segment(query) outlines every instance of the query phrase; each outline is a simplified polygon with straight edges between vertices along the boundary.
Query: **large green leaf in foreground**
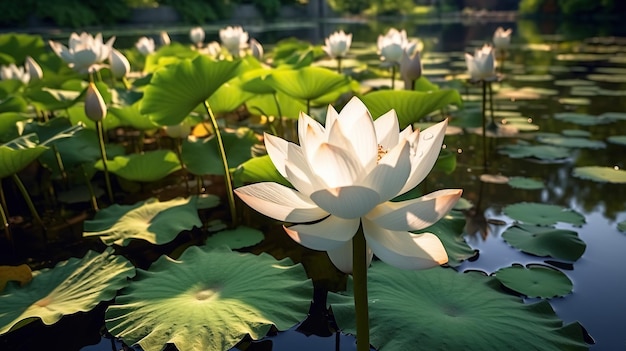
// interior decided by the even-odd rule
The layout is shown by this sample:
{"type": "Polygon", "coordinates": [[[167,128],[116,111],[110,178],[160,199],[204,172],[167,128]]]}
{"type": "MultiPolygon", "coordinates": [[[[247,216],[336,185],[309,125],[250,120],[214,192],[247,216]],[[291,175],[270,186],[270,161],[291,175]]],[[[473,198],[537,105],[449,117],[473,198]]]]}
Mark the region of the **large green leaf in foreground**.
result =
{"type": "MultiPolygon", "coordinates": [[[[132,239],[142,239],[154,244],[160,245],[170,242],[181,232],[185,230],[190,230],[195,226],[199,228],[202,224],[198,215],[196,203],[197,196],[187,198],[178,198],[167,201],[160,202],[153,198],[133,205],[121,205],[115,204],[98,212],[92,220],[84,221],[84,236],[99,236],[106,245],[116,244],[122,246],[128,245],[132,239]]],[[[213,206],[217,206],[220,198],[211,195],[213,206]]]]}
{"type": "Polygon", "coordinates": [[[135,275],[135,269],[130,262],[120,256],[112,255],[112,249],[108,249],[101,254],[90,250],[82,259],[74,258],[59,263],[53,268],[33,272],[33,280],[22,288],[15,284],[10,284],[0,295],[0,335],[20,327],[36,319],[41,319],[47,325],[55,323],[65,315],[88,311],[94,308],[98,303],[112,299],[116,294],[118,290],[127,285],[127,278],[135,275]]]}
{"type": "Polygon", "coordinates": [[[277,261],[268,254],[255,255],[235,253],[225,248],[209,250],[194,246],[187,249],[177,261],[164,256],[152,264],[149,271],[138,270],[138,278],[116,298],[116,304],[109,307],[106,313],[106,327],[112,334],[122,338],[128,344],[139,344],[144,351],[162,350],[167,343],[174,344],[179,350],[194,351],[217,351],[228,350],[248,334],[254,339],[262,338],[274,323],[280,331],[291,327],[306,317],[313,291],[311,283],[301,265],[294,265],[287,259],[277,261]]]}
{"type": "Polygon", "coordinates": [[[147,114],[156,123],[160,125],[174,125],[179,123],[200,104],[209,98],[223,84],[237,75],[240,61],[215,61],[201,54],[192,60],[186,59],[158,70],[153,76],[150,83],[145,90],[140,109],[141,114],[147,114]]]}
{"type": "MultiPolygon", "coordinates": [[[[436,351],[458,350],[471,351],[496,350],[521,351],[534,350],[551,351],[574,350],[587,350],[588,346],[583,340],[582,327],[576,323],[563,326],[548,303],[524,304],[520,298],[500,292],[498,280],[475,273],[461,274],[450,269],[436,268],[421,271],[401,270],[377,261],[368,271],[369,314],[370,318],[371,343],[381,351],[405,351],[409,349],[436,351]]],[[[329,300],[339,327],[345,332],[356,333],[354,307],[351,298],[331,293],[329,300]]],[[[351,279],[347,288],[352,289],[351,279]]]]}

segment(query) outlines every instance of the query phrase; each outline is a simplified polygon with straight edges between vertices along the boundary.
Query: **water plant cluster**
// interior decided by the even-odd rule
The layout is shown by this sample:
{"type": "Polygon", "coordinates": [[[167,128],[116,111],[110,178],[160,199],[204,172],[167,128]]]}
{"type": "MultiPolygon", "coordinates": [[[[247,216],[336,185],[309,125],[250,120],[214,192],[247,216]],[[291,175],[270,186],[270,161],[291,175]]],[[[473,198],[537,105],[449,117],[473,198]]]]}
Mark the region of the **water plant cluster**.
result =
{"type": "MultiPolygon", "coordinates": [[[[0,84],[0,177],[3,260],[0,272],[0,334],[4,339],[33,323],[53,324],[67,316],[105,306],[103,334],[144,350],[160,350],[170,344],[181,350],[254,350],[256,339],[295,327],[308,334],[311,317],[321,313],[322,334],[356,334],[358,350],[406,350],[408,344],[425,349],[587,350],[591,340],[579,322],[564,323],[555,313],[547,299],[570,294],[574,285],[560,267],[576,264],[587,248],[575,231],[558,228],[557,223],[585,224],[585,217],[568,207],[530,202],[507,205],[502,211],[515,221],[501,236],[511,246],[534,257],[547,257],[557,264],[511,265],[489,275],[474,271],[461,273],[461,265],[479,254],[464,239],[472,219],[468,214],[482,205],[460,198],[462,185],[431,188],[457,169],[457,154],[443,140],[460,131],[474,136],[482,184],[500,182],[531,191],[545,186],[538,178],[490,173],[489,154],[548,161],[567,159],[569,147],[601,147],[577,130],[564,135],[540,134],[534,141],[517,136],[540,128],[523,116],[494,114],[498,98],[525,93],[504,88],[512,32],[498,29],[492,41],[496,45],[479,48],[447,82],[433,83],[426,77],[423,60],[437,60],[425,43],[391,27],[375,44],[353,43],[351,33],[335,32],[321,46],[290,38],[265,48],[239,26],[221,29],[219,42],[207,43],[201,27],[190,30],[190,43],[174,42],[163,32],[158,40],[142,37],[133,48],[115,50],[115,38],[75,32],[66,43],[45,42],[37,35],[8,34],[0,37],[1,59],[8,66],[0,84]],[[80,218],[78,234],[67,235],[69,219],[80,218]],[[31,168],[44,175],[42,181],[23,181],[31,168]],[[504,138],[517,141],[494,147],[493,141],[504,138]],[[63,246],[73,248],[56,254],[51,251],[63,246]],[[539,299],[526,304],[520,296],[539,299]]],[[[626,182],[622,169],[595,166],[575,168],[574,177],[619,183],[626,182]]],[[[597,123],[601,118],[567,111],[554,118],[597,123]]],[[[623,113],[615,112],[602,118],[613,121],[624,119],[623,113]]],[[[610,142],[623,145],[623,137],[613,136],[610,142]]]]}

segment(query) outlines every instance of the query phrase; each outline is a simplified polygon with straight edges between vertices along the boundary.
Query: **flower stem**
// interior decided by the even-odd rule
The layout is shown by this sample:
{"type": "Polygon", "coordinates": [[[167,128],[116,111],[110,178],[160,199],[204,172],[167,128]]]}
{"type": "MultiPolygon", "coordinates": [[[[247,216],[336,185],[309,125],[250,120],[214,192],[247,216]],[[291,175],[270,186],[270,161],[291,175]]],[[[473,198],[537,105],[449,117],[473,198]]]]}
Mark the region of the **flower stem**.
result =
{"type": "Polygon", "coordinates": [[[99,211],[99,208],[96,196],[85,168],[84,164],[80,165],[90,196],[90,200],[92,205],[92,207],[95,212],[99,211]]]}
{"type": "Polygon", "coordinates": [[[486,132],[486,110],[487,82],[482,79],[482,128],[483,158],[483,162],[484,170],[486,173],[487,167],[487,155],[486,132]]]}
{"type": "Polygon", "coordinates": [[[362,224],[353,239],[353,273],[354,298],[356,321],[357,337],[357,351],[370,351],[369,334],[368,298],[367,291],[367,251],[365,238],[363,233],[362,224]]]}
{"type": "Polygon", "coordinates": [[[182,140],[179,138],[175,138],[175,151],[180,164],[182,169],[183,169],[184,174],[183,179],[184,179],[185,187],[187,195],[191,194],[190,193],[189,182],[188,177],[189,179],[189,172],[184,162],[183,163],[182,152],[182,140]]]}
{"type": "Polygon", "coordinates": [[[105,180],[108,195],[110,203],[112,204],[115,202],[111,185],[109,172],[108,171],[107,159],[105,147],[104,138],[103,126],[102,121],[96,121],[96,126],[98,134],[98,138],[99,142],[101,157],[103,164],[105,180]]]}
{"type": "Polygon", "coordinates": [[[8,217],[8,209],[4,192],[2,185],[1,178],[0,180],[0,219],[2,222],[2,226],[4,230],[6,238],[10,242],[13,247],[14,245],[13,240],[9,226],[8,217]]]}
{"type": "Polygon", "coordinates": [[[391,90],[394,90],[395,88],[395,81],[396,69],[396,65],[394,64],[392,64],[391,83],[391,90]]]}
{"type": "Polygon", "coordinates": [[[488,93],[489,97],[489,101],[490,121],[488,127],[490,130],[494,131],[498,128],[497,127],[496,123],[495,125],[494,116],[493,95],[492,84],[491,82],[487,82],[488,93]]]}
{"type": "Polygon", "coordinates": [[[45,232],[45,227],[43,221],[39,215],[26,188],[21,180],[17,174],[18,173],[13,173],[12,177],[19,190],[24,198],[33,218],[36,223],[42,227],[45,232]]]}
{"type": "Polygon", "coordinates": [[[224,176],[225,182],[227,189],[227,194],[229,205],[231,217],[231,223],[233,227],[237,227],[237,217],[234,194],[233,187],[228,164],[225,150],[218,123],[214,114],[210,107],[209,103],[205,99],[204,105],[211,120],[215,135],[216,136],[220,154],[225,173],[224,176]]]}
{"type": "Polygon", "coordinates": [[[337,57],[337,70],[340,75],[342,73],[342,69],[341,62],[342,64],[342,59],[339,55],[339,57],[337,57]]]}

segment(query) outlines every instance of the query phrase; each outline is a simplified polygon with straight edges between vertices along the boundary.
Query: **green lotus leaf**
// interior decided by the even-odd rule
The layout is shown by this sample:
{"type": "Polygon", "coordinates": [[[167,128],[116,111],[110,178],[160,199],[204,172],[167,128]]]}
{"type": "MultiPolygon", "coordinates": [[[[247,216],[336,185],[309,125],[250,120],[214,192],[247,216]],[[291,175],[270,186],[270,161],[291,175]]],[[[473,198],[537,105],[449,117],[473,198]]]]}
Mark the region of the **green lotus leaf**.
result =
{"type": "Polygon", "coordinates": [[[273,116],[277,116],[281,115],[288,118],[297,120],[299,116],[300,112],[306,112],[306,104],[300,100],[291,97],[279,91],[275,96],[269,94],[257,95],[246,101],[245,105],[250,113],[256,115],[273,116]]]}
{"type": "Polygon", "coordinates": [[[524,252],[534,255],[542,257],[550,256],[556,259],[561,259],[569,261],[575,261],[581,257],[586,248],[586,244],[580,239],[575,231],[524,224],[520,223],[510,227],[502,233],[502,237],[508,244],[524,252]]]}
{"type": "Polygon", "coordinates": [[[6,80],[0,80],[0,101],[15,94],[19,95],[20,91],[24,84],[21,80],[13,79],[6,80]]]}
{"type": "Polygon", "coordinates": [[[614,135],[616,136],[611,136],[607,138],[607,141],[614,144],[626,146],[626,135],[614,135]]]}
{"type": "Polygon", "coordinates": [[[39,318],[47,325],[54,324],[65,315],[89,311],[95,307],[99,302],[110,300],[115,297],[117,291],[128,284],[127,278],[134,277],[135,269],[132,264],[121,256],[112,255],[113,249],[108,249],[101,253],[90,251],[81,259],[73,258],[59,263],[53,268],[33,272],[33,280],[22,288],[15,284],[9,284],[0,295],[0,334],[4,334],[39,318]]]}
{"type": "Polygon", "coordinates": [[[519,143],[521,144],[509,144],[498,148],[498,152],[506,155],[512,158],[534,158],[546,161],[554,161],[567,158],[571,156],[571,149],[548,145],[529,145],[519,143]]]}
{"type": "Polygon", "coordinates": [[[45,52],[45,43],[40,35],[7,33],[0,36],[0,52],[7,53],[15,60],[10,62],[2,61],[0,64],[7,64],[14,63],[18,65],[22,64],[27,56],[37,57],[45,52]]]}
{"type": "Polygon", "coordinates": [[[206,100],[225,83],[237,75],[239,67],[241,61],[215,61],[201,54],[192,60],[185,59],[156,71],[153,76],[150,83],[145,89],[140,108],[140,112],[149,116],[156,123],[160,125],[174,125],[179,123],[200,104],[206,100]]]}
{"type": "Polygon", "coordinates": [[[80,93],[73,91],[60,90],[45,88],[42,89],[28,92],[27,96],[31,103],[41,110],[50,111],[65,109],[76,103],[80,93]]]}
{"type": "Polygon", "coordinates": [[[214,234],[207,239],[205,246],[210,247],[215,247],[226,246],[234,250],[254,245],[259,243],[265,238],[261,231],[251,228],[243,226],[240,226],[231,230],[224,230],[214,234]]]}
{"type": "Polygon", "coordinates": [[[561,80],[556,80],[552,83],[557,86],[577,87],[590,86],[595,86],[595,83],[588,80],[580,79],[559,79],[561,80]]]}
{"type": "Polygon", "coordinates": [[[573,285],[570,279],[562,272],[553,268],[541,265],[532,264],[525,267],[518,265],[500,269],[494,273],[495,278],[497,279],[506,287],[529,297],[549,298],[568,295],[572,290],[573,285]]]}
{"type": "Polygon", "coordinates": [[[570,112],[563,112],[561,113],[557,113],[554,115],[555,119],[556,119],[576,124],[586,126],[591,126],[596,125],[607,124],[615,122],[615,119],[608,115],[604,115],[596,116],[585,114],[570,112]]]}
{"type": "Polygon", "coordinates": [[[446,251],[449,260],[447,264],[450,266],[455,267],[459,266],[462,262],[476,255],[476,253],[467,243],[464,238],[465,216],[459,211],[451,211],[450,213],[431,226],[414,233],[432,233],[438,236],[442,242],[446,251]]]}
{"type": "MultiPolygon", "coordinates": [[[[519,298],[502,292],[496,279],[475,273],[461,274],[449,269],[437,267],[432,269],[417,271],[398,269],[376,261],[368,271],[368,292],[371,342],[379,351],[407,351],[407,345],[418,345],[421,350],[459,350],[472,351],[495,350],[536,350],[549,351],[572,350],[587,350],[589,346],[583,341],[583,329],[577,322],[564,326],[546,301],[527,305],[519,298]]],[[[354,308],[352,298],[352,280],[349,279],[347,296],[330,293],[328,299],[338,326],[345,332],[356,334],[354,308]]]]}
{"type": "MultiPolygon", "coordinates": [[[[116,156],[111,160],[107,160],[108,171],[122,178],[133,181],[138,181],[149,182],[158,180],[163,178],[169,174],[181,169],[180,162],[176,154],[170,150],[156,150],[138,154],[133,154],[125,156],[116,156]]],[[[95,168],[102,171],[105,170],[101,159],[95,163],[95,168]]]]}
{"type": "Polygon", "coordinates": [[[347,76],[340,74],[324,68],[316,67],[305,67],[298,69],[278,69],[273,71],[266,79],[268,84],[276,90],[280,91],[294,98],[309,101],[315,100],[335,91],[344,91],[345,88],[349,88],[350,80],[347,76]]]}
{"type": "Polygon", "coordinates": [[[97,236],[107,245],[114,245],[127,246],[132,239],[142,239],[152,244],[160,245],[172,241],[181,231],[194,229],[193,227],[199,227],[203,224],[198,216],[196,204],[197,196],[188,198],[176,198],[168,201],[160,202],[154,198],[131,205],[112,205],[96,213],[95,218],[84,222],[84,237],[97,236]]]}
{"type": "Polygon", "coordinates": [[[20,96],[11,95],[5,98],[0,98],[0,113],[11,112],[26,112],[28,104],[25,99],[20,96]]]}
{"type": "Polygon", "coordinates": [[[158,127],[147,115],[140,113],[139,107],[139,103],[135,103],[129,106],[119,107],[112,107],[108,109],[109,115],[115,116],[120,122],[120,124],[133,127],[133,128],[144,131],[149,130],[157,129],[158,127]]]}
{"type": "Polygon", "coordinates": [[[580,178],[594,181],[598,182],[619,183],[621,184],[626,183],[626,171],[620,169],[616,169],[611,167],[593,166],[588,166],[584,167],[578,167],[574,168],[573,172],[573,176],[580,178]]]}
{"type": "Polygon", "coordinates": [[[591,104],[591,99],[582,97],[564,97],[558,99],[558,102],[563,105],[584,106],[586,106],[591,104]]]}
{"type": "Polygon", "coordinates": [[[148,271],[138,270],[137,279],[121,292],[114,304],[107,309],[105,316],[108,331],[130,345],[138,344],[145,351],[161,351],[166,344],[173,344],[180,350],[194,351],[227,350],[231,348],[247,335],[257,339],[264,336],[273,324],[280,330],[286,329],[306,318],[314,288],[301,265],[294,265],[287,259],[277,261],[268,254],[255,255],[234,253],[224,247],[214,250],[191,246],[176,261],[164,255],[153,264],[148,271]]]}
{"type": "Polygon", "coordinates": [[[564,222],[576,225],[583,225],[585,222],[585,217],[581,214],[573,210],[559,206],[540,203],[532,203],[525,202],[508,205],[503,208],[503,213],[513,219],[524,223],[548,226],[554,225],[558,222],[564,222]]]}
{"type": "Polygon", "coordinates": [[[516,75],[512,76],[513,81],[530,82],[543,82],[552,81],[555,77],[549,74],[525,74],[523,75],[516,75]]]}
{"type": "MultiPolygon", "coordinates": [[[[216,137],[212,137],[200,139],[189,138],[183,142],[182,149],[182,159],[189,172],[195,175],[205,175],[209,174],[218,175],[223,175],[224,171],[216,137]]],[[[252,146],[259,142],[254,132],[250,129],[243,127],[234,132],[222,132],[221,134],[228,162],[229,168],[235,168],[252,157],[251,150],[252,146]]]]}
{"type": "Polygon", "coordinates": [[[591,132],[587,131],[588,130],[570,129],[566,129],[561,131],[561,135],[562,134],[569,137],[577,137],[586,138],[591,136],[591,132]]]}
{"type": "Polygon", "coordinates": [[[272,85],[268,83],[267,78],[272,72],[272,69],[262,68],[261,69],[257,69],[246,72],[241,75],[242,84],[241,87],[244,91],[252,93],[256,95],[274,94],[276,91],[272,85]]]}
{"type": "Polygon", "coordinates": [[[540,136],[536,139],[543,143],[552,145],[557,146],[569,148],[578,148],[601,149],[606,147],[606,145],[604,142],[596,140],[591,140],[586,138],[576,137],[552,136],[540,136]]]}
{"type": "Polygon", "coordinates": [[[17,112],[6,112],[4,113],[0,113],[0,143],[8,142],[8,141],[13,139],[19,137],[20,133],[17,127],[17,123],[19,122],[28,120],[30,118],[24,114],[17,112]]]}
{"type": "Polygon", "coordinates": [[[208,99],[209,104],[212,110],[215,114],[219,114],[231,112],[236,110],[248,100],[254,96],[254,94],[242,89],[241,84],[241,80],[238,78],[234,78],[220,86],[208,99]]]}
{"type": "Polygon", "coordinates": [[[430,113],[450,105],[461,105],[461,98],[459,94],[456,90],[441,89],[443,90],[428,92],[408,91],[404,90],[400,91],[384,90],[375,91],[365,95],[362,98],[363,103],[367,106],[374,119],[378,118],[392,109],[395,109],[399,122],[401,130],[410,124],[418,122],[424,117],[430,113]]]}
{"type": "Polygon", "coordinates": [[[40,123],[34,121],[23,125],[23,134],[36,133],[40,144],[43,145],[54,143],[62,139],[71,137],[83,129],[82,125],[73,126],[68,118],[58,117],[44,123],[40,123]]]}
{"type": "Polygon", "coordinates": [[[267,182],[273,182],[285,185],[291,187],[291,185],[276,169],[269,156],[266,155],[258,157],[254,157],[243,163],[237,168],[233,174],[233,181],[236,186],[241,186],[248,183],[267,182]]]}
{"type": "Polygon", "coordinates": [[[169,45],[166,45],[161,47],[156,51],[145,58],[145,62],[144,71],[148,73],[155,72],[161,68],[171,64],[174,64],[183,59],[192,59],[200,55],[198,51],[194,50],[187,45],[175,42],[173,42],[169,45]]]}
{"type": "Polygon", "coordinates": [[[510,177],[507,184],[513,188],[521,189],[534,190],[544,189],[545,187],[543,182],[535,179],[523,177],[510,177]]]}
{"type": "Polygon", "coordinates": [[[32,133],[12,140],[8,143],[0,145],[0,179],[9,176],[18,172],[35,160],[49,148],[42,145],[38,145],[38,140],[36,134],[32,133]]]}
{"type": "Polygon", "coordinates": [[[622,232],[626,232],[626,220],[622,221],[617,224],[617,229],[622,232]]]}

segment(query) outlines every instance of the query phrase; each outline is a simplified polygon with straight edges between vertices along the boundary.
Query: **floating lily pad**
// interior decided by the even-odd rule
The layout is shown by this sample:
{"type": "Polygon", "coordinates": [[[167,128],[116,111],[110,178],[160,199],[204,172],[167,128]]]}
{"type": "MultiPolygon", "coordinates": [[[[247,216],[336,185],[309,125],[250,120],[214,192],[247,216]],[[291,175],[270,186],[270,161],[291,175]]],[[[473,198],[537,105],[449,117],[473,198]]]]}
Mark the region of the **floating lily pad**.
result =
{"type": "Polygon", "coordinates": [[[587,137],[591,136],[591,132],[585,130],[565,129],[566,130],[562,130],[561,133],[562,134],[569,137],[587,137]]]}
{"type": "Polygon", "coordinates": [[[611,167],[593,166],[588,166],[586,167],[578,167],[574,168],[573,172],[573,176],[580,178],[594,181],[598,182],[619,183],[626,183],[626,171],[620,169],[616,169],[611,167]]]}
{"type": "Polygon", "coordinates": [[[590,105],[592,101],[588,98],[580,97],[564,97],[558,99],[558,102],[563,105],[584,106],[590,105]]]}
{"type": "Polygon", "coordinates": [[[616,120],[626,120],[626,113],[622,112],[606,112],[599,115],[602,117],[611,119],[616,120]]]}
{"type": "Polygon", "coordinates": [[[595,83],[588,80],[580,79],[563,79],[559,80],[555,80],[553,85],[561,86],[574,87],[589,86],[593,86],[596,84],[595,83]]]}
{"type": "Polygon", "coordinates": [[[586,77],[588,80],[601,82],[616,83],[626,83],[626,74],[590,74],[586,77]]]}
{"type": "Polygon", "coordinates": [[[569,261],[574,261],[581,257],[586,248],[586,244],[580,239],[575,231],[524,224],[516,224],[503,232],[502,237],[508,244],[524,252],[542,257],[550,256],[556,259],[561,259],[569,261]]]}
{"type": "Polygon", "coordinates": [[[529,82],[541,82],[552,81],[554,78],[554,76],[549,74],[526,74],[522,75],[516,75],[511,78],[516,81],[529,82]]]}
{"type": "MultiPolygon", "coordinates": [[[[171,242],[181,231],[190,230],[194,227],[199,227],[203,224],[198,216],[196,204],[197,196],[189,198],[177,198],[172,200],[161,202],[154,198],[132,205],[122,205],[114,204],[98,212],[93,219],[84,222],[84,237],[99,236],[102,241],[108,245],[114,244],[126,247],[132,239],[142,239],[150,243],[159,245],[171,242]]],[[[219,202],[219,197],[212,196],[214,204],[213,206],[217,206],[219,202]]]]}
{"type": "Polygon", "coordinates": [[[596,116],[585,114],[569,112],[564,112],[562,113],[556,113],[554,116],[556,119],[580,125],[589,126],[596,125],[607,124],[615,122],[615,119],[609,116],[605,115],[596,116]]]}
{"type": "Polygon", "coordinates": [[[510,144],[499,148],[498,152],[506,155],[512,158],[535,158],[547,161],[552,161],[567,158],[571,156],[571,152],[569,149],[561,147],[546,145],[530,145],[521,143],[519,144],[510,144]]]}
{"type": "Polygon", "coordinates": [[[529,297],[549,298],[568,295],[572,290],[573,286],[571,281],[565,274],[558,270],[542,265],[528,265],[527,268],[519,265],[500,269],[494,273],[495,278],[499,280],[506,287],[529,297]]]}
{"type": "MultiPolygon", "coordinates": [[[[112,160],[107,160],[108,171],[128,180],[148,182],[161,179],[169,174],[178,170],[182,167],[176,153],[170,150],[156,150],[138,154],[133,154],[125,156],[117,156],[112,160]]],[[[101,159],[95,163],[95,168],[99,170],[105,170],[101,159]]]]}
{"type": "Polygon", "coordinates": [[[618,223],[617,225],[617,229],[622,232],[626,232],[626,220],[623,221],[618,223]]]}
{"type": "Polygon", "coordinates": [[[248,334],[255,340],[266,335],[273,323],[280,330],[288,329],[306,317],[313,293],[313,286],[301,265],[294,265],[287,259],[277,261],[268,254],[255,255],[234,253],[225,248],[209,250],[191,246],[176,261],[164,255],[153,263],[148,271],[138,270],[137,279],[121,292],[114,304],[107,309],[105,316],[107,330],[129,345],[138,344],[145,351],[162,350],[166,344],[174,344],[180,351],[229,350],[248,334]]]}
{"type": "Polygon", "coordinates": [[[602,149],[606,147],[606,145],[604,142],[597,140],[591,140],[586,138],[576,137],[554,136],[540,136],[536,139],[543,143],[562,147],[571,148],[581,148],[598,149],[602,149]]]}
{"type": "MultiPolygon", "coordinates": [[[[368,271],[368,288],[369,308],[370,324],[371,343],[380,351],[407,351],[407,345],[416,345],[425,350],[462,350],[471,351],[494,350],[538,350],[549,351],[572,350],[588,350],[588,345],[584,342],[582,328],[577,322],[564,326],[546,301],[533,304],[524,304],[520,298],[501,292],[496,279],[475,273],[461,274],[452,270],[438,267],[423,271],[400,270],[376,261],[368,271]]],[[[352,299],[352,282],[350,278],[346,295],[329,294],[328,301],[339,326],[344,332],[356,333],[354,307],[352,299]]]]}
{"type": "Polygon", "coordinates": [[[50,325],[55,323],[65,315],[88,311],[94,308],[98,303],[112,299],[116,295],[117,291],[128,284],[127,278],[135,276],[135,268],[124,257],[112,255],[112,249],[108,249],[101,253],[90,251],[81,259],[73,258],[59,263],[53,268],[33,272],[33,280],[22,288],[15,284],[9,284],[0,296],[0,335],[9,332],[37,319],[41,319],[44,324],[50,325]]]}
{"type": "Polygon", "coordinates": [[[548,226],[553,225],[559,222],[564,222],[576,225],[581,225],[585,223],[585,217],[581,214],[573,210],[559,206],[540,203],[529,203],[525,202],[505,206],[502,213],[520,222],[548,226]]]}
{"type": "Polygon", "coordinates": [[[254,245],[259,243],[265,238],[261,231],[251,228],[243,226],[240,226],[232,230],[224,230],[214,234],[207,239],[205,246],[210,247],[226,246],[234,250],[254,245]]]}
{"type": "Polygon", "coordinates": [[[535,179],[523,177],[510,177],[508,181],[509,186],[513,188],[531,190],[537,190],[542,189],[545,187],[543,182],[535,179]]]}
{"type": "Polygon", "coordinates": [[[507,117],[502,120],[501,123],[506,126],[511,126],[520,131],[534,131],[539,130],[539,126],[531,122],[533,122],[532,118],[522,117],[507,117]]]}

